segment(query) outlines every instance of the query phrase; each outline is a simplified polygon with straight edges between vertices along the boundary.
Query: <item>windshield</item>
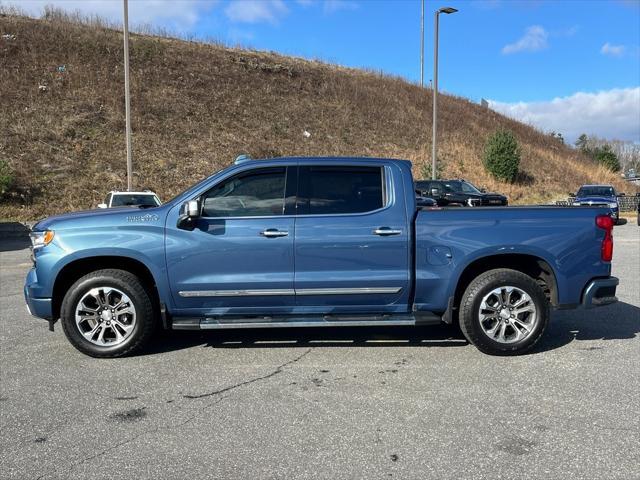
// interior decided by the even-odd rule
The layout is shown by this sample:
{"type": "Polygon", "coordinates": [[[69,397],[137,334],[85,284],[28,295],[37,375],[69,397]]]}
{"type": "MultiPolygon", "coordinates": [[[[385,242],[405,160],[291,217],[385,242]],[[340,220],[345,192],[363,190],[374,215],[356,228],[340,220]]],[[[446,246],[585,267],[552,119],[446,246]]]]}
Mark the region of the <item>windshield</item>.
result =
{"type": "Polygon", "coordinates": [[[124,206],[147,206],[154,207],[160,205],[158,198],[154,195],[150,194],[133,194],[129,195],[125,194],[126,195],[114,195],[112,202],[112,207],[124,206]]]}
{"type": "Polygon", "coordinates": [[[464,181],[449,181],[444,183],[444,187],[447,192],[460,192],[476,194],[482,193],[474,186],[468,182],[464,181]]]}
{"type": "Polygon", "coordinates": [[[604,196],[606,197],[615,196],[615,193],[613,187],[607,186],[582,186],[577,193],[577,197],[594,196],[604,196]]]}

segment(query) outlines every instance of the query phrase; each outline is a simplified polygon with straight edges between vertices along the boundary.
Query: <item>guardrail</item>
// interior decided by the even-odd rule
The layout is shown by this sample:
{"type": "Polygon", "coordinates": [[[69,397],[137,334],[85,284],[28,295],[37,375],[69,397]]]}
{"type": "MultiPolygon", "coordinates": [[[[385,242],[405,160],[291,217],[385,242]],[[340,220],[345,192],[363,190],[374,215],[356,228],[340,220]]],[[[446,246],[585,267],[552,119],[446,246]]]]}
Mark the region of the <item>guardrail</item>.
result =
{"type": "MultiPolygon", "coordinates": [[[[621,211],[636,211],[640,202],[640,196],[633,196],[617,196],[619,206],[621,211]]],[[[565,206],[571,206],[574,201],[575,201],[575,197],[570,197],[566,200],[556,201],[556,205],[565,206]]]]}

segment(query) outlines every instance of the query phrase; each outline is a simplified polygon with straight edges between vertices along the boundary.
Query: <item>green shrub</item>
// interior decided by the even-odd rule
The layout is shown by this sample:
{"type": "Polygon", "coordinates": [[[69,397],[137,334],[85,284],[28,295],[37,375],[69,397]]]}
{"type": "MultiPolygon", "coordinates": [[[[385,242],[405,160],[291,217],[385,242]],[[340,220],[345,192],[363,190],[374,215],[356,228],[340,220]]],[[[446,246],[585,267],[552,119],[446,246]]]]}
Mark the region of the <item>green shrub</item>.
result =
{"type": "Polygon", "coordinates": [[[595,153],[595,158],[597,162],[614,172],[617,172],[621,170],[621,168],[618,157],[616,155],[611,149],[610,145],[607,144],[602,147],[597,149],[595,153]]]}
{"type": "Polygon", "coordinates": [[[14,180],[13,170],[6,160],[0,158],[0,199],[10,189],[13,184],[14,180]]]}
{"type": "Polygon", "coordinates": [[[516,139],[512,132],[505,130],[498,130],[488,138],[485,147],[483,162],[486,170],[493,176],[498,179],[512,183],[516,180],[518,173],[520,161],[520,150],[516,139]]]}

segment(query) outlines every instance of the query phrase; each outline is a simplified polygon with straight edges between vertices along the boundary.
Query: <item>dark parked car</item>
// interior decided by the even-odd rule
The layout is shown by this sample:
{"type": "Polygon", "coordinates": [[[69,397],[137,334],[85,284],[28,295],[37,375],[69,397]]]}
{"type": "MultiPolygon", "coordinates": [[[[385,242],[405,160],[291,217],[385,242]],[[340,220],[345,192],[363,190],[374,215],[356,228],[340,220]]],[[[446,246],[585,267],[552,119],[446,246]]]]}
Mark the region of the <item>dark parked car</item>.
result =
{"type": "Polygon", "coordinates": [[[483,189],[479,189],[469,182],[461,179],[459,180],[423,180],[415,182],[416,193],[421,196],[432,198],[436,201],[439,206],[505,206],[509,204],[506,196],[496,193],[487,193],[483,189]]]}
{"type": "Polygon", "coordinates": [[[617,194],[613,186],[609,185],[582,185],[576,194],[572,204],[574,206],[604,206],[611,209],[611,215],[614,220],[617,221],[619,217],[619,211],[618,196],[624,196],[624,193],[617,194]]]}

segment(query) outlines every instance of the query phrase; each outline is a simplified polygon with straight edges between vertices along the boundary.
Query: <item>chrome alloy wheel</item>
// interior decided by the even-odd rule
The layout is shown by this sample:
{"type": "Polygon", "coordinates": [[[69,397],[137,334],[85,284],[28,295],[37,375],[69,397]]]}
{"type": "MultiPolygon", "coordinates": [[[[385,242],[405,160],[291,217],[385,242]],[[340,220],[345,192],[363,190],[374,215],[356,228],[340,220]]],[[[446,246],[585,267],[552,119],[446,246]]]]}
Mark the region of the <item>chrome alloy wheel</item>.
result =
{"type": "Polygon", "coordinates": [[[119,289],[107,286],[94,288],[82,296],[76,306],[75,313],[75,319],[78,330],[87,341],[99,346],[115,346],[124,342],[133,332],[136,322],[136,312],[135,307],[129,297],[119,289]]]}
{"type": "Polygon", "coordinates": [[[530,295],[518,287],[508,286],[503,286],[493,290],[483,297],[478,311],[480,324],[485,334],[491,339],[500,343],[515,343],[527,338],[535,328],[538,320],[538,315],[536,306],[530,295]]]}

